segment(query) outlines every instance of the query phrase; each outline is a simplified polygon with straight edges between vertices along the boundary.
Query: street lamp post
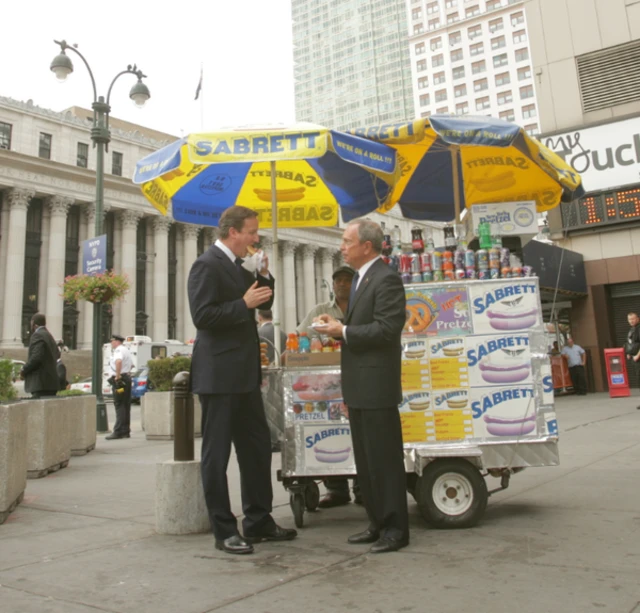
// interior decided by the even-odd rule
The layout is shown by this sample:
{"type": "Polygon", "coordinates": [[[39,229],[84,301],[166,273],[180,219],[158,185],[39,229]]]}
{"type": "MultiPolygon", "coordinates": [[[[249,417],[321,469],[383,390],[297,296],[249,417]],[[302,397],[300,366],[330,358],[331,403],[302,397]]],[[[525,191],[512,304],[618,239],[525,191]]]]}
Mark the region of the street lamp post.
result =
{"type": "MultiPolygon", "coordinates": [[[[52,62],[50,68],[58,80],[63,81],[73,72],[73,64],[65,51],[71,50],[82,59],[90,75],[94,96],[92,106],[94,112],[91,139],[97,151],[96,166],[95,232],[96,237],[103,234],[104,154],[110,141],[109,119],[110,111],[110,99],[112,88],[119,77],[125,74],[134,74],[138,79],[130,91],[130,97],[137,106],[143,106],[150,97],[149,89],[141,80],[146,77],[135,65],[130,65],[115,76],[109,87],[106,99],[102,96],[98,96],[94,76],[86,59],[77,49],[77,45],[70,46],[64,41],[53,41],[60,46],[60,52],[52,62]]],[[[108,432],[108,420],[102,390],[102,344],[101,340],[102,324],[102,303],[93,303],[92,373],[92,390],[97,399],[97,432],[108,432]]]]}

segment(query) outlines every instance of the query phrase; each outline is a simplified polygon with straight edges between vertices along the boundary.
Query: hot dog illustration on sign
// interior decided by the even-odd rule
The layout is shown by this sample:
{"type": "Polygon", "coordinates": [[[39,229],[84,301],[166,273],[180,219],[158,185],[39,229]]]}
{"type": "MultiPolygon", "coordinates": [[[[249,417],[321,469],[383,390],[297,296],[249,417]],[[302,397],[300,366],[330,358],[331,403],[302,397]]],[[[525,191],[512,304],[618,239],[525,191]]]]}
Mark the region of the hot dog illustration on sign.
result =
{"type": "Polygon", "coordinates": [[[531,357],[528,334],[515,334],[513,335],[477,336],[466,338],[467,350],[466,354],[469,372],[469,379],[471,387],[479,387],[497,384],[532,383],[531,357]]]}
{"type": "Polygon", "coordinates": [[[489,437],[518,437],[535,434],[537,415],[536,411],[533,386],[526,385],[522,386],[508,386],[496,389],[471,389],[472,400],[471,405],[474,428],[474,434],[476,438],[489,437]]]}
{"type": "Polygon", "coordinates": [[[471,285],[469,289],[471,297],[473,328],[475,334],[484,334],[524,330],[530,329],[540,324],[540,311],[538,285],[536,280],[522,280],[505,283],[498,283],[471,285]]]}
{"type": "Polygon", "coordinates": [[[353,464],[352,444],[349,425],[337,425],[335,426],[305,426],[304,433],[305,459],[306,467],[326,468],[330,465],[340,465],[341,469],[353,464]]]}

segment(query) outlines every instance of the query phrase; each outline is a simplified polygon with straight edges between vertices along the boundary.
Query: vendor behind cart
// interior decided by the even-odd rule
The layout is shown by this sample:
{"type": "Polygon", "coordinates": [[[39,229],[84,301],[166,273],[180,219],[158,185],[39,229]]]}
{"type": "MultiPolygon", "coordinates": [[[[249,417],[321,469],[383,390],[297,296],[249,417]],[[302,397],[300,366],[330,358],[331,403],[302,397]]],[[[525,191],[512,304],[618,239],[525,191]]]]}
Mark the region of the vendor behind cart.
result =
{"type": "MultiPolygon", "coordinates": [[[[347,311],[352,282],[355,272],[350,266],[341,266],[332,273],[334,298],[328,302],[322,303],[312,308],[297,328],[297,333],[306,332],[311,337],[320,335],[315,329],[309,326],[319,314],[330,314],[333,318],[343,321],[347,311]]],[[[319,506],[325,508],[344,505],[350,502],[348,479],[343,477],[327,478],[323,482],[327,492],[320,501],[319,506]]],[[[357,482],[354,478],[353,489],[355,502],[361,505],[361,499],[357,482]]]]}

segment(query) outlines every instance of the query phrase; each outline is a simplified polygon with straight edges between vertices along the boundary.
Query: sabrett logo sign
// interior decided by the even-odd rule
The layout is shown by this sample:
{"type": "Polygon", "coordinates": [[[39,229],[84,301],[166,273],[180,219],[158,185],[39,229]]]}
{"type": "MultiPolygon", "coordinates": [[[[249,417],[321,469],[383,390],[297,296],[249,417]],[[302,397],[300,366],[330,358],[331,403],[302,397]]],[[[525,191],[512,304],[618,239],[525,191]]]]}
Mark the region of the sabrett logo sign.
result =
{"type": "Polygon", "coordinates": [[[472,402],[471,406],[472,412],[474,418],[480,418],[489,409],[498,406],[503,403],[513,400],[528,399],[533,399],[534,395],[533,389],[529,388],[512,388],[497,391],[483,396],[481,400],[472,402]]]}

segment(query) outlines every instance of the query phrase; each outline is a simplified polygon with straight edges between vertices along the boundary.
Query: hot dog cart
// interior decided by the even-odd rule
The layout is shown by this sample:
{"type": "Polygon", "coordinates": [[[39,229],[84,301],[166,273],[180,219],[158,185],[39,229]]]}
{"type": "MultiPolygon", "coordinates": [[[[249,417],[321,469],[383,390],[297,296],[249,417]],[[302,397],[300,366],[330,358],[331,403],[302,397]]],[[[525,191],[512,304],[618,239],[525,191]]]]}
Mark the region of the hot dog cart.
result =
{"type": "MultiPolygon", "coordinates": [[[[402,425],[408,491],[413,495],[424,518],[434,526],[454,528],[473,526],[483,515],[489,495],[508,487],[511,475],[528,467],[558,465],[558,426],[554,410],[553,385],[542,316],[538,279],[533,277],[479,281],[459,281],[406,285],[407,319],[403,336],[402,386],[404,398],[399,408],[402,425]],[[486,477],[497,478],[496,488],[489,490],[486,477]]],[[[327,476],[356,476],[347,408],[342,401],[339,354],[305,354],[327,365],[292,366],[293,359],[272,374],[271,388],[281,386],[282,436],[282,466],[278,476],[289,493],[296,526],[303,527],[305,510],[316,510],[319,500],[318,481],[327,476]]]]}

